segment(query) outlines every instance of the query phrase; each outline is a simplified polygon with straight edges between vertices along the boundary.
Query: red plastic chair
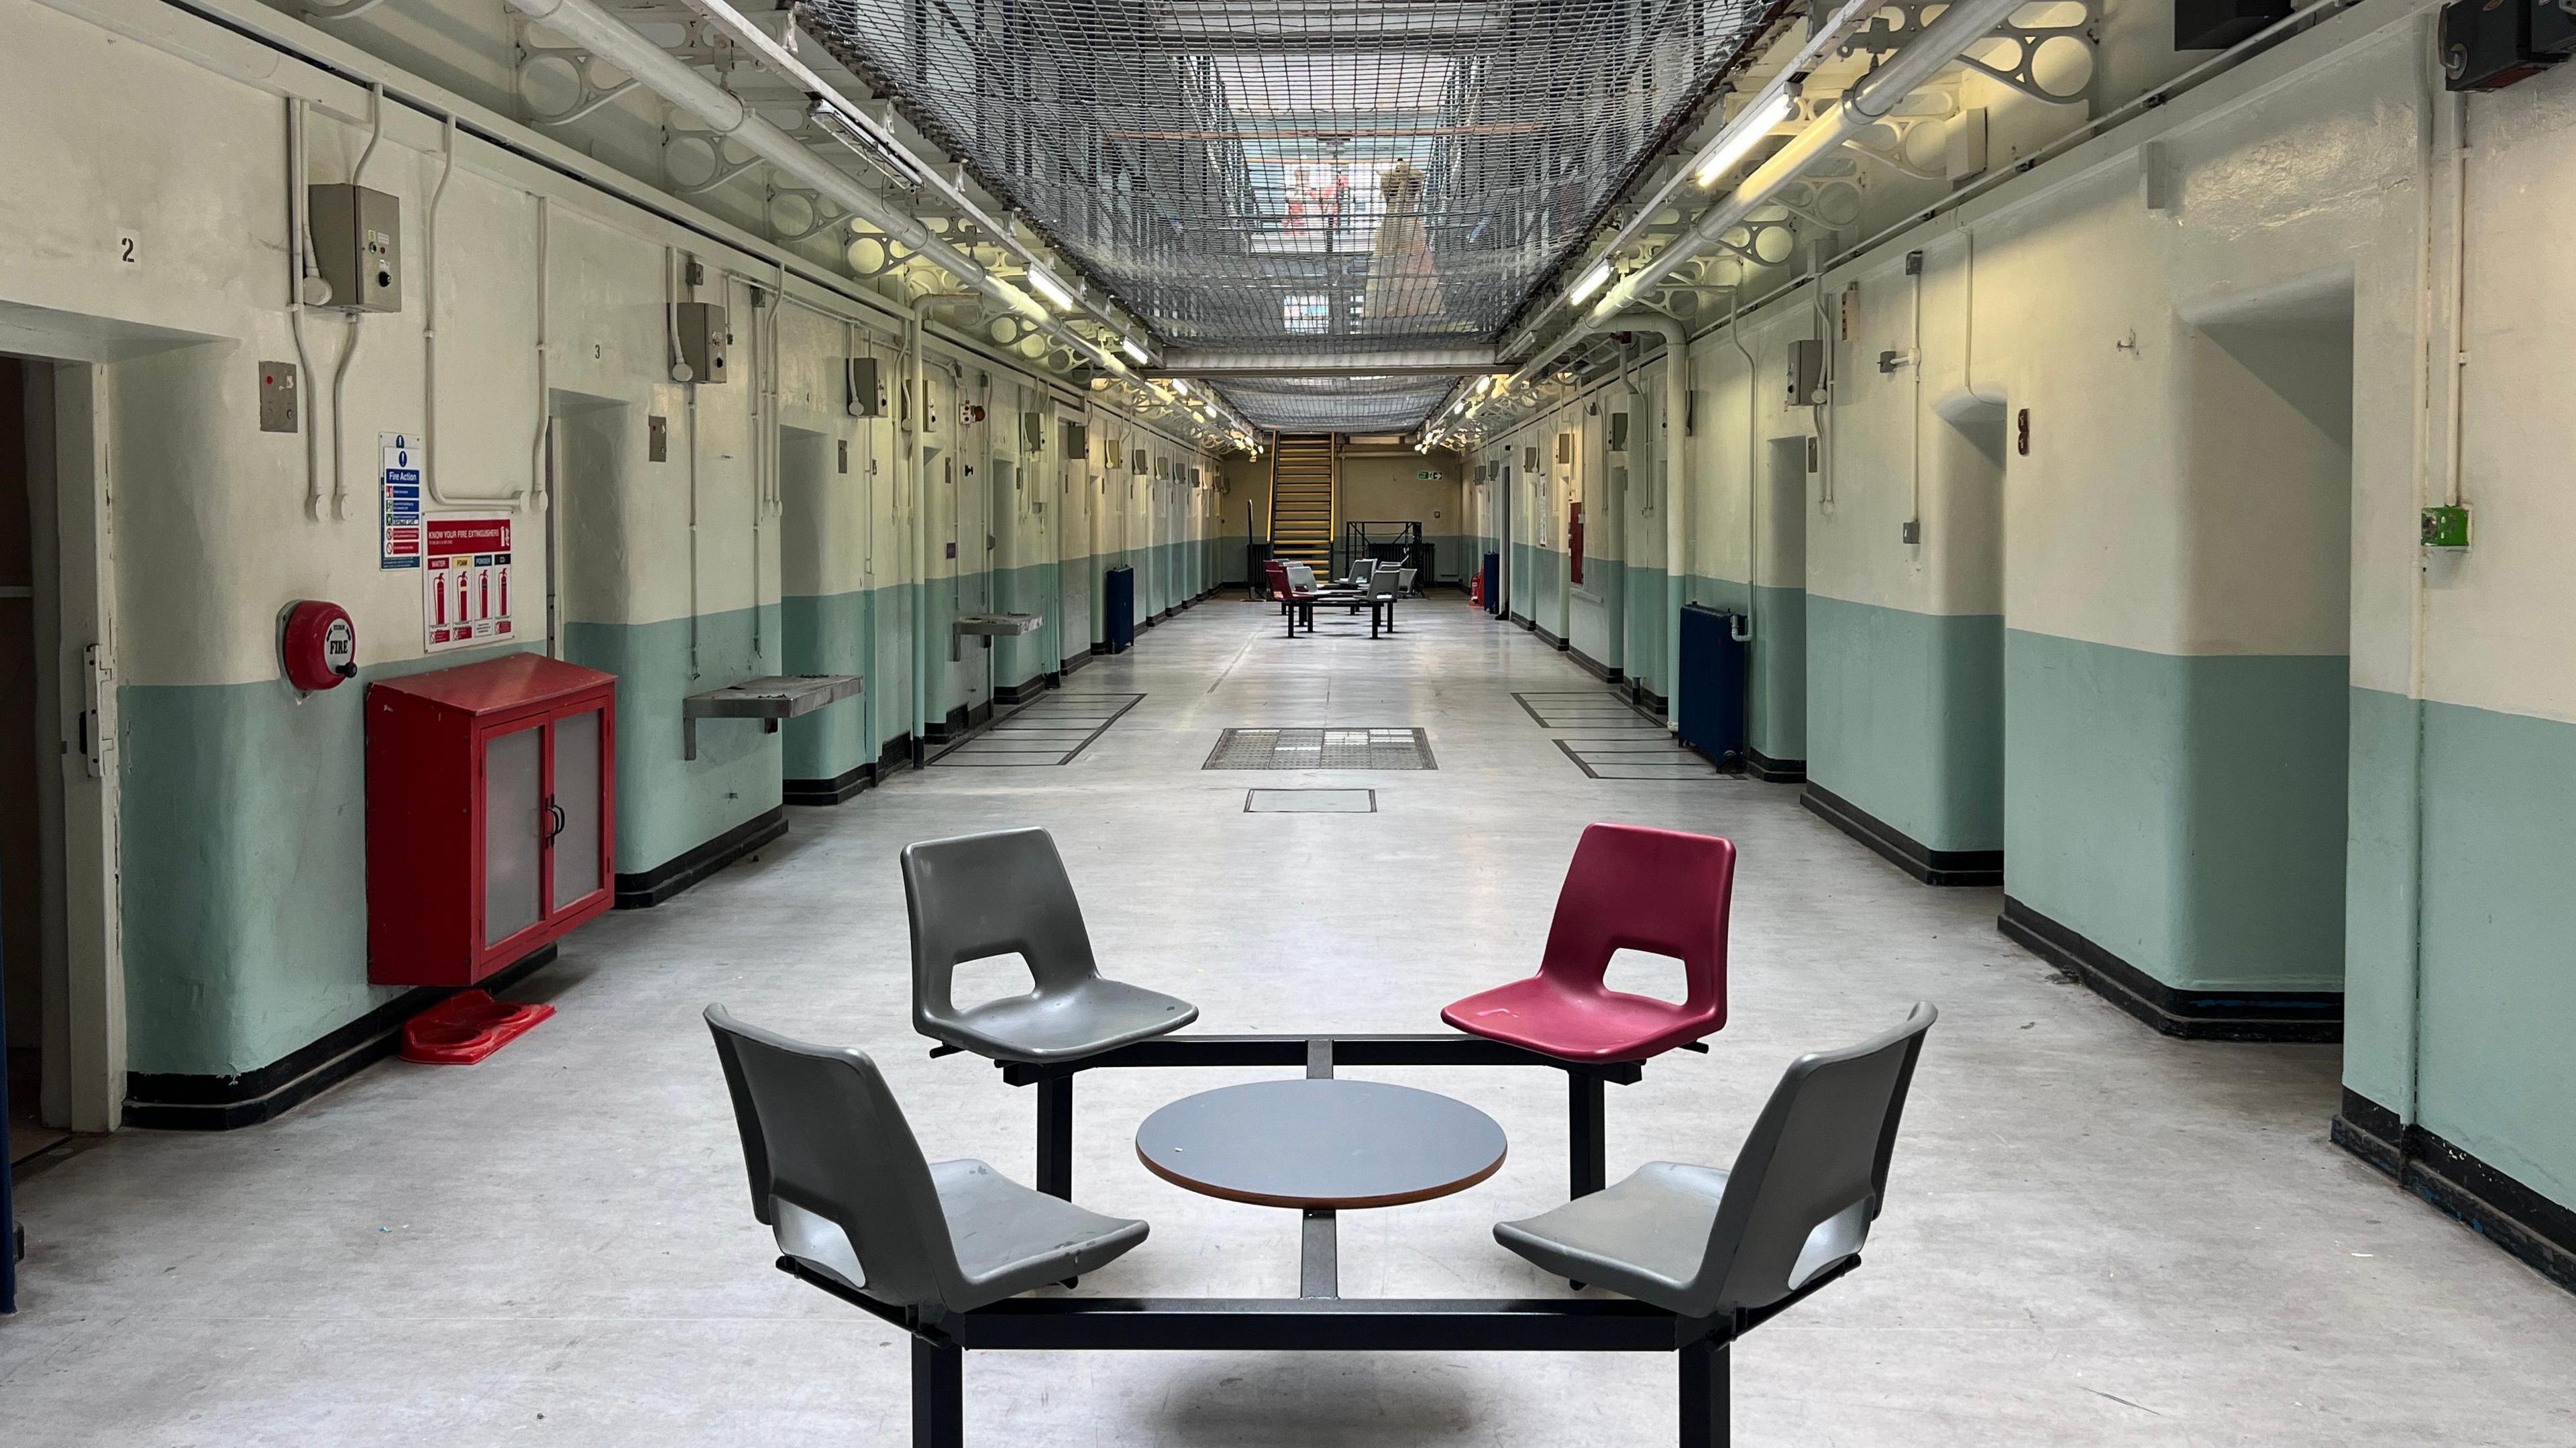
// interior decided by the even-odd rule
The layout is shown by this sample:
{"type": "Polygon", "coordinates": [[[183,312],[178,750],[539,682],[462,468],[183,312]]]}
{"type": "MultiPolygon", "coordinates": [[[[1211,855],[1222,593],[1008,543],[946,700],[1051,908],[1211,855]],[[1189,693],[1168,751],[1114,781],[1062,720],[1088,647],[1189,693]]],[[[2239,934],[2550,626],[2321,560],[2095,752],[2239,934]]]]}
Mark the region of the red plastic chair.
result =
{"type": "Polygon", "coordinates": [[[1690,1044],[1725,1025],[1727,937],[1735,848],[1726,838],[1598,822],[1585,829],[1563,885],[1538,974],[1455,1002],[1442,1011],[1444,1021],[1462,1031],[1519,1046],[1564,1060],[1584,1063],[1635,1062],[1690,1044]],[[1622,947],[1674,956],[1684,963],[1688,997],[1680,1004],[1609,989],[1603,983],[1609,960],[1622,947]]]}
{"type": "Polygon", "coordinates": [[[1316,594],[1311,590],[1301,590],[1294,585],[1285,563],[1275,560],[1269,560],[1264,563],[1265,574],[1274,598],[1279,601],[1283,615],[1287,619],[1290,638],[1294,637],[1301,614],[1309,632],[1313,630],[1313,608],[1316,594]]]}

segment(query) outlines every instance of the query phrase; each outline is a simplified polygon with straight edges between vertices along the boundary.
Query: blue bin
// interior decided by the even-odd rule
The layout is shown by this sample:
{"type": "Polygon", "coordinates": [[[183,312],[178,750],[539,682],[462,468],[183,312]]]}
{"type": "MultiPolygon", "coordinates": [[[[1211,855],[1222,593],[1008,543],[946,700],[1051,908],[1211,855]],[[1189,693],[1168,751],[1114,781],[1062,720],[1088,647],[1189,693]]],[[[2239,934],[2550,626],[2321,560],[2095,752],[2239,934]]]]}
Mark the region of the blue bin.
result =
{"type": "Polygon", "coordinates": [[[1682,743],[1701,752],[1722,767],[1741,767],[1747,746],[1747,646],[1736,634],[1737,614],[1690,603],[1680,611],[1678,675],[1674,695],[1676,732],[1682,743]]]}
{"type": "Polygon", "coordinates": [[[1105,572],[1105,613],[1106,643],[1110,653],[1124,653],[1133,646],[1135,633],[1135,575],[1132,567],[1121,565],[1105,572]]]}

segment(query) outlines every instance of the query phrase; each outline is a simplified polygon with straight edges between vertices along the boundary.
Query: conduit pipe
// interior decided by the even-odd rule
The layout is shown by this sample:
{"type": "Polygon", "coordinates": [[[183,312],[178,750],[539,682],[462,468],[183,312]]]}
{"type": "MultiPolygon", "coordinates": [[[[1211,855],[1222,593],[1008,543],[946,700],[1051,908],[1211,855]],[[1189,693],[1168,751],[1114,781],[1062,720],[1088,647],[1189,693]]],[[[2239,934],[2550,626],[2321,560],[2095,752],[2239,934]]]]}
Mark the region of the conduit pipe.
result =
{"type": "Polygon", "coordinates": [[[317,449],[319,425],[309,400],[314,379],[305,331],[306,285],[313,275],[313,257],[307,212],[309,204],[306,148],[308,102],[299,96],[288,98],[288,163],[290,280],[289,319],[301,385],[308,397],[301,419],[305,459],[305,511],[309,520],[319,521],[321,502],[317,449]]]}
{"type": "MultiPolygon", "coordinates": [[[[441,430],[438,418],[437,347],[439,308],[437,270],[439,221],[445,193],[454,170],[458,122],[452,114],[443,118],[440,177],[424,210],[421,280],[423,299],[422,355],[423,429],[419,444],[427,499],[443,507],[498,506],[516,508],[523,489],[492,496],[452,495],[443,490],[436,451],[441,430]]],[[[540,412],[538,423],[539,447],[544,435],[544,313],[545,198],[538,200],[538,353],[540,412]]]]}
{"type": "Polygon", "coordinates": [[[1682,265],[1709,249],[1818,161],[1891,113],[1906,96],[1990,33],[2028,0],[1956,0],[1895,56],[1863,78],[1751,174],[1726,199],[1710,207],[1682,235],[1644,267],[1615,282],[1586,315],[1535,354],[1498,392],[1529,379],[1569,348],[1604,328],[1682,265]]]}
{"type": "MultiPolygon", "coordinates": [[[[1666,538],[1667,618],[1676,616],[1680,597],[1687,587],[1689,509],[1687,503],[1686,437],[1689,433],[1690,366],[1686,326],[1666,314],[1640,309],[1620,314],[1611,321],[1618,329],[1654,332],[1664,340],[1665,350],[1661,410],[1665,433],[1666,502],[1664,512],[1666,538]]],[[[1673,649],[1666,647],[1668,667],[1673,649]]]]}
{"type": "MultiPolygon", "coordinates": [[[[333,377],[332,396],[333,487],[331,512],[334,520],[345,520],[347,513],[343,401],[346,382],[363,337],[364,311],[348,311],[347,341],[333,377]]],[[[364,177],[383,137],[385,86],[379,81],[370,85],[371,117],[370,138],[349,178],[352,188],[363,186],[364,177]]]]}
{"type": "Polygon", "coordinates": [[[1130,370],[1116,350],[1077,333],[1015,285],[986,268],[779,127],[760,117],[746,101],[720,88],[592,0],[508,0],[512,7],[641,82],[644,86],[772,167],[845,208],[849,213],[1077,351],[1118,375],[1130,370]]]}

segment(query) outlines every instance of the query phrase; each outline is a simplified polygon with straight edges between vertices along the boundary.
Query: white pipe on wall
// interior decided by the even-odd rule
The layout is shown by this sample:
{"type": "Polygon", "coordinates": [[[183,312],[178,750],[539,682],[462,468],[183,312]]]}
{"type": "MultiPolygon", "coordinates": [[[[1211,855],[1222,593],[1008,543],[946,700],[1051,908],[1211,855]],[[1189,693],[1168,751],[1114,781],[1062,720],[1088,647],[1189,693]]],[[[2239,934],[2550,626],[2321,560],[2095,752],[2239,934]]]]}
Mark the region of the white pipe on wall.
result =
{"type": "MultiPolygon", "coordinates": [[[[333,483],[330,512],[335,520],[346,520],[347,510],[343,400],[346,382],[365,334],[363,325],[367,313],[351,309],[347,314],[347,341],[334,375],[332,390],[332,461],[333,483]]],[[[383,138],[385,86],[380,82],[370,84],[371,136],[349,178],[352,188],[362,186],[370,164],[383,138]]]]}
{"type": "Polygon", "coordinates": [[[317,447],[320,421],[312,415],[313,374],[305,331],[306,283],[313,273],[307,209],[309,204],[306,147],[308,102],[300,97],[288,98],[288,158],[290,289],[288,312],[299,372],[298,385],[304,390],[300,431],[303,435],[306,489],[304,508],[309,520],[319,521],[321,500],[317,447]]]}

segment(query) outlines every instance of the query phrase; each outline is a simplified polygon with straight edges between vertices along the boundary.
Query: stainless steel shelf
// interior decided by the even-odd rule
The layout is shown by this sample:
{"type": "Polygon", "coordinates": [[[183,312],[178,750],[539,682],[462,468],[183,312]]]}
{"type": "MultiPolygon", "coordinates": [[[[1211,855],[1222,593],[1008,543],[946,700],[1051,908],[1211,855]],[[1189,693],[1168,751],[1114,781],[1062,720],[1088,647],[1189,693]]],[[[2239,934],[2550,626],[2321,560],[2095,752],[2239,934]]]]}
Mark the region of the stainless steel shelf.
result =
{"type": "Polygon", "coordinates": [[[775,733],[781,720],[798,717],[862,692],[862,675],[800,675],[763,677],[685,697],[683,703],[684,759],[696,759],[696,727],[700,719],[758,719],[766,732],[775,733]]]}
{"type": "Polygon", "coordinates": [[[952,663],[962,659],[962,638],[976,635],[984,639],[984,646],[989,648],[991,638],[1026,635],[1037,631],[1043,624],[1043,615],[1026,613],[974,613],[957,615],[952,628],[952,663]]]}

